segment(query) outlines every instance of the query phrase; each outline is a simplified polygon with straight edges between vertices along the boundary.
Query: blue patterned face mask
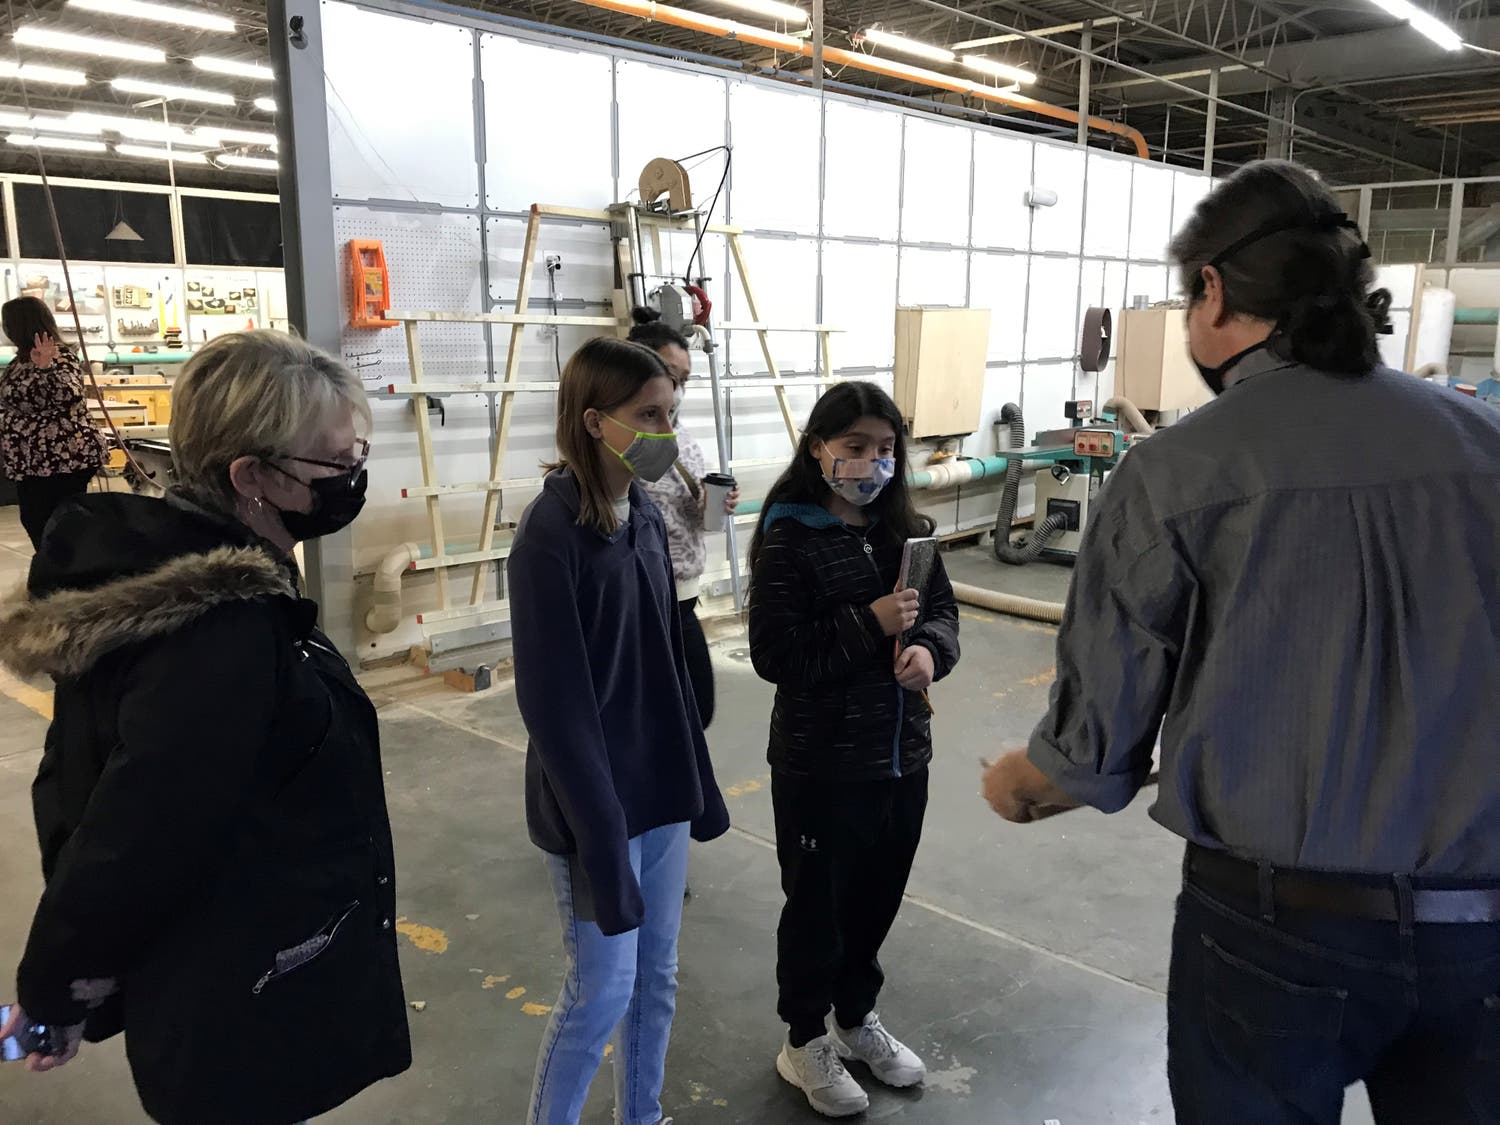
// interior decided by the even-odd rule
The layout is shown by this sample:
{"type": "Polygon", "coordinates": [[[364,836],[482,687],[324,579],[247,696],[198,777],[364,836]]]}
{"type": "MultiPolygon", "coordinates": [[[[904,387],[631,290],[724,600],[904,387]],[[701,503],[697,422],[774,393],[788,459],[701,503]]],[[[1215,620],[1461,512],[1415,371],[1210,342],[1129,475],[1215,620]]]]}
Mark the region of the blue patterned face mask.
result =
{"type": "Polygon", "coordinates": [[[894,476],[895,470],[895,460],[890,458],[866,459],[852,459],[834,458],[831,469],[825,469],[825,480],[834,492],[849,503],[862,507],[873,502],[894,476]]]}

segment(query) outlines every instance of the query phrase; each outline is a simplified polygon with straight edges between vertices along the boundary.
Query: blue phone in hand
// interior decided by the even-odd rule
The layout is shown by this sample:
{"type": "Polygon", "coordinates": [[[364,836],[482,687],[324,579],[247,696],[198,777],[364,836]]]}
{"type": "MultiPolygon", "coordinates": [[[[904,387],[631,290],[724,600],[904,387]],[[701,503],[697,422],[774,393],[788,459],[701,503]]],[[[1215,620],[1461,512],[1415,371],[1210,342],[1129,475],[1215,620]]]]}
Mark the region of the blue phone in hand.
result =
{"type": "MultiPolygon", "coordinates": [[[[52,1055],[61,1053],[56,1047],[48,1025],[36,1024],[23,1018],[16,1034],[0,1041],[0,1061],[21,1061],[33,1053],[52,1055]]],[[[11,1012],[11,1005],[0,1005],[0,1027],[8,1020],[11,1012]]]]}

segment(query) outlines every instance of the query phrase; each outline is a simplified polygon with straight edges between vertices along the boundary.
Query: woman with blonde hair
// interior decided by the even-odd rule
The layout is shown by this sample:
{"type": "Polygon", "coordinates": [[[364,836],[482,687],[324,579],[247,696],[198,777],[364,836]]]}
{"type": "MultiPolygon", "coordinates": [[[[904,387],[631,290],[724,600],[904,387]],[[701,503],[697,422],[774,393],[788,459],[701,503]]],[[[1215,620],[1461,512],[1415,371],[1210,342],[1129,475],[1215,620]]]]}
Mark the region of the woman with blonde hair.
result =
{"type": "Polygon", "coordinates": [[[23,677],[48,673],[56,680],[55,716],[33,792],[46,884],[17,976],[19,1001],[0,1036],[21,1032],[31,1071],[66,1064],[80,1046],[122,1031],[136,1086],[146,1112],[163,1125],[286,1125],[332,1109],[368,1086],[409,1067],[410,1051],[394,933],[394,861],[374,710],[343,659],[316,627],[317,606],[300,597],[292,547],[348,525],[364,503],[369,412],[359,381],[338,361],[290,335],[261,331],[220,337],[192,357],[176,383],[171,428],[176,482],[165,500],[125,494],[92,494],[59,511],[30,572],[29,599],[0,616],[0,661],[23,677]]]}
{"type": "Polygon", "coordinates": [[[646,346],[600,337],[580,347],[563,370],[558,402],[557,447],[561,457],[516,530],[508,565],[517,698],[527,728],[526,809],[531,839],[542,850],[558,907],[567,962],[565,979],[539,1053],[527,1125],[575,1125],[607,1045],[613,1040],[617,1120],[626,1125],[659,1125],[665,1058],[675,1006],[677,947],[690,839],[711,840],[728,830],[728,814],[713,775],[684,653],[680,613],[662,516],[641,487],[671,471],[679,455],[671,424],[674,385],[661,359],[646,346]]]}

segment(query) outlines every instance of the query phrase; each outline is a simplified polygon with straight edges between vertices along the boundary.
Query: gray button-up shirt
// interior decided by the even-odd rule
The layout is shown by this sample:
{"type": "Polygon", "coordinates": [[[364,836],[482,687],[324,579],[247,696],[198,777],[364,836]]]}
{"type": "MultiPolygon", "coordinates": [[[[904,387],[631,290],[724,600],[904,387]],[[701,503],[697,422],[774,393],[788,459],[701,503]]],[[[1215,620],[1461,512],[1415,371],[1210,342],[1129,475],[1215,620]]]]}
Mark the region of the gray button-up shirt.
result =
{"type": "Polygon", "coordinates": [[[1057,677],[1048,713],[1033,735],[1028,755],[1061,789],[1108,812],[1125,806],[1145,781],[1160,730],[1162,780],[1152,816],[1185,839],[1285,866],[1386,873],[1500,875],[1500,410],[1393,370],[1353,379],[1329,376],[1260,351],[1245,359],[1225,395],[1132,449],[1102,488],[1081,548],[1058,643],[1057,677]]]}

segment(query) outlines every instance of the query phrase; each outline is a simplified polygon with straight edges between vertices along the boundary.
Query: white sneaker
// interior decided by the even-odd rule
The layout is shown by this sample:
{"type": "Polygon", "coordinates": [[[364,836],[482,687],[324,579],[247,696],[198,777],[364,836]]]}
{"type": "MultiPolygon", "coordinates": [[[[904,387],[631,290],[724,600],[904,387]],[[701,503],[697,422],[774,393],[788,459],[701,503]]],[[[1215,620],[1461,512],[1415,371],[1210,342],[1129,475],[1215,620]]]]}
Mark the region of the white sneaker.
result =
{"type": "Polygon", "coordinates": [[[858,1060],[865,1063],[877,1079],[890,1086],[904,1088],[921,1083],[925,1077],[925,1065],[917,1055],[888,1032],[881,1023],[878,1014],[871,1012],[861,1027],[845,1031],[840,1028],[831,1014],[827,1020],[830,1039],[841,1058],[858,1060]]]}
{"type": "Polygon", "coordinates": [[[827,1117],[849,1117],[865,1111],[869,1105],[868,1096],[846,1069],[834,1044],[828,1036],[820,1036],[799,1049],[786,1042],[776,1060],[777,1071],[784,1080],[803,1091],[813,1109],[827,1117]]]}

